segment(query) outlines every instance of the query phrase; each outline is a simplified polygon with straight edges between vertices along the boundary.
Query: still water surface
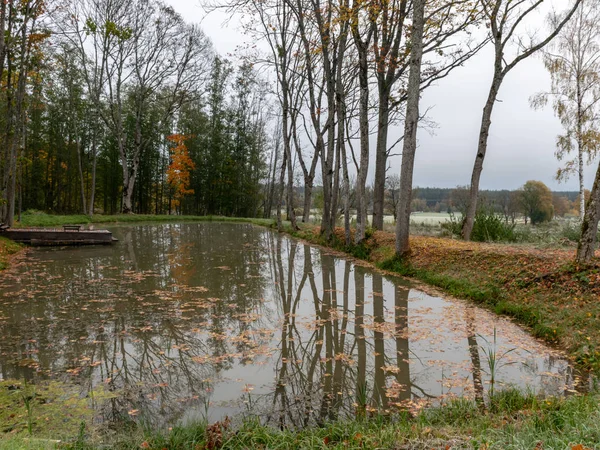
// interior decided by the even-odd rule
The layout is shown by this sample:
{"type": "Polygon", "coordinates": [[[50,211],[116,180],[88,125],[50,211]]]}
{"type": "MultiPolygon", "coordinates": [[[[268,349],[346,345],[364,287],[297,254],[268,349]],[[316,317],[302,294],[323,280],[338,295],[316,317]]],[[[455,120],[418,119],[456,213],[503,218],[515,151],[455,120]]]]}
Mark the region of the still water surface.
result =
{"type": "Polygon", "coordinates": [[[383,275],[352,260],[259,227],[243,224],[211,223],[111,227],[120,242],[112,247],[33,249],[3,275],[0,285],[0,374],[3,379],[21,378],[34,382],[49,378],[76,385],[83,397],[100,387],[111,396],[93,403],[98,423],[108,424],[130,418],[161,426],[205,418],[216,420],[228,416],[260,415],[263,421],[275,425],[305,426],[370,410],[392,411],[398,408],[416,409],[455,396],[483,397],[490,391],[489,349],[500,358],[496,389],[513,385],[542,394],[563,395],[573,386],[573,370],[561,355],[537,341],[509,321],[465,303],[424,294],[402,279],[383,275]]]}

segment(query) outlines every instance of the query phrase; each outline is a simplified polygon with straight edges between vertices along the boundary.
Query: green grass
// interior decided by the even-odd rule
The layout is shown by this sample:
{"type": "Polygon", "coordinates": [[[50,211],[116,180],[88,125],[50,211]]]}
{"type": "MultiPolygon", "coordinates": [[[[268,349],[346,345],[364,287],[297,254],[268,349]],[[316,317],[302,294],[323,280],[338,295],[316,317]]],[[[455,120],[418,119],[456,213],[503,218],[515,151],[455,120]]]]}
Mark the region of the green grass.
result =
{"type": "MultiPolygon", "coordinates": [[[[596,395],[576,396],[565,398],[540,398],[530,393],[522,393],[516,390],[507,390],[499,393],[489,400],[487,411],[482,411],[475,402],[462,399],[453,400],[442,406],[425,410],[413,417],[406,413],[389,416],[380,416],[328,423],[321,427],[313,427],[301,430],[279,429],[262,425],[259,419],[247,419],[239,428],[227,423],[211,424],[199,423],[164,431],[140,427],[110,435],[103,439],[89,440],[75,437],[54,448],[60,448],[78,450],[107,448],[127,450],[140,448],[177,450],[203,449],[406,449],[456,448],[467,449],[506,449],[533,450],[542,441],[544,449],[569,449],[578,443],[588,448],[600,448],[600,397],[596,395]]],[[[39,446],[23,437],[14,437],[0,441],[0,449],[53,448],[48,441],[37,441],[39,446]]]]}
{"type": "Polygon", "coordinates": [[[0,450],[53,450],[61,447],[53,440],[29,438],[15,437],[5,437],[0,442],[0,450]]]}
{"type": "Polygon", "coordinates": [[[491,284],[474,283],[470,278],[461,278],[438,273],[432,270],[415,268],[406,262],[395,258],[391,258],[376,265],[381,269],[397,273],[404,276],[415,278],[428,284],[442,289],[453,296],[470,300],[493,311],[497,314],[512,317],[520,323],[529,327],[532,335],[550,342],[554,342],[564,334],[564,330],[556,324],[546,324],[544,315],[534,305],[514,303],[509,301],[506,293],[497,285],[491,284]]]}
{"type": "Polygon", "coordinates": [[[154,222],[188,222],[223,221],[228,222],[251,223],[266,226],[270,226],[275,222],[270,219],[264,219],[244,218],[217,216],[189,216],[167,215],[147,215],[129,214],[107,215],[95,215],[91,217],[84,215],[53,215],[35,211],[28,211],[22,214],[21,221],[16,223],[15,228],[24,227],[55,227],[70,224],[77,224],[81,225],[92,224],[127,223],[154,222]]]}
{"type": "Polygon", "coordinates": [[[416,278],[428,284],[441,288],[450,294],[457,297],[468,299],[480,304],[484,304],[495,306],[501,298],[503,294],[501,290],[495,285],[484,285],[477,283],[473,283],[469,278],[458,278],[438,273],[434,271],[413,267],[411,264],[393,257],[376,264],[381,269],[394,272],[407,277],[416,278]]]}

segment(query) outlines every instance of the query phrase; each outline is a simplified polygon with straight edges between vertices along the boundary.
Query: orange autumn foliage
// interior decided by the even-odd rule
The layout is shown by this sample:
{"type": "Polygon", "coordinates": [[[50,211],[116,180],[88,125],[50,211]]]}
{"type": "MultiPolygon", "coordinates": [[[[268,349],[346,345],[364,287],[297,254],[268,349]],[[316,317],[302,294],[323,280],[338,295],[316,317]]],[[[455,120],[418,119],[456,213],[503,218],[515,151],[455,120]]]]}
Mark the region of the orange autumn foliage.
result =
{"type": "Polygon", "coordinates": [[[187,148],[184,142],[190,137],[179,134],[175,134],[167,137],[167,140],[175,145],[170,150],[170,157],[171,161],[167,171],[167,182],[174,191],[174,201],[177,206],[183,197],[189,194],[193,194],[194,190],[189,188],[190,182],[190,171],[195,170],[195,165],[191,159],[187,148]]]}

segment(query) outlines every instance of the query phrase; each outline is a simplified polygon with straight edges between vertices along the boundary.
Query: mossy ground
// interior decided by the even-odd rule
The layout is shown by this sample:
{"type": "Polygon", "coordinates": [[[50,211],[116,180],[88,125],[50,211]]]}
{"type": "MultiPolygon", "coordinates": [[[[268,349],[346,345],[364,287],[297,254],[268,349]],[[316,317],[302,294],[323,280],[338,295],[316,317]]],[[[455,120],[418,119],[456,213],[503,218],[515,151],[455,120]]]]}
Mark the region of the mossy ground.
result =
{"type": "Polygon", "coordinates": [[[23,249],[23,246],[3,237],[0,237],[0,271],[5,269],[8,265],[11,257],[23,249]]]}
{"type": "MultiPolygon", "coordinates": [[[[43,382],[35,385],[25,383],[21,380],[2,380],[0,384],[0,439],[4,440],[12,436],[21,436],[34,437],[38,439],[59,439],[76,435],[82,423],[92,422],[93,412],[89,400],[80,397],[78,387],[69,385],[56,381],[43,382]]],[[[103,393],[99,391],[97,396],[102,397],[103,393]]]]}

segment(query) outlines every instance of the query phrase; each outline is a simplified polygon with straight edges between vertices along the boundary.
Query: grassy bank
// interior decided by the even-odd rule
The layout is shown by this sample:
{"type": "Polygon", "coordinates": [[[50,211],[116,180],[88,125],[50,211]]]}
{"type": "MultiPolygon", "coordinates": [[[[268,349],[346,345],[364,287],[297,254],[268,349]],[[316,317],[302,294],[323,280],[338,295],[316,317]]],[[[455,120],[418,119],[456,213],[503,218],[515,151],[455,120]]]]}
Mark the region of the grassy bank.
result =
{"type": "Polygon", "coordinates": [[[499,393],[490,402],[490,407],[483,413],[473,401],[454,400],[441,407],[426,410],[415,417],[399,414],[392,417],[364,417],[349,421],[339,421],[303,430],[282,430],[262,425],[259,419],[248,419],[240,426],[235,427],[226,422],[209,425],[202,423],[173,428],[170,432],[140,427],[93,438],[84,426],[75,436],[56,435],[32,438],[22,435],[4,438],[0,442],[0,450],[55,448],[79,450],[90,449],[167,449],[171,450],[262,449],[474,449],[574,449],[578,450],[600,448],[600,399],[595,395],[542,399],[512,390],[499,393]],[[54,439],[62,436],[62,444],[57,444],[54,439]]]}
{"type": "Polygon", "coordinates": [[[95,215],[92,217],[85,215],[54,215],[38,212],[28,212],[22,213],[21,221],[16,223],[14,228],[35,227],[59,227],[63,225],[72,224],[86,225],[91,224],[107,224],[130,223],[152,222],[156,223],[179,222],[223,221],[228,222],[253,223],[259,225],[270,226],[274,221],[270,219],[259,219],[216,216],[189,216],[167,215],[148,215],[128,214],[106,215],[95,215]]]}

